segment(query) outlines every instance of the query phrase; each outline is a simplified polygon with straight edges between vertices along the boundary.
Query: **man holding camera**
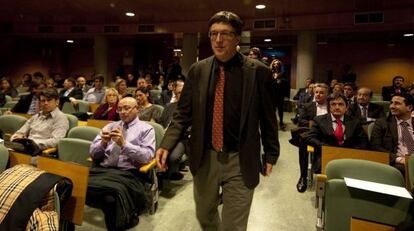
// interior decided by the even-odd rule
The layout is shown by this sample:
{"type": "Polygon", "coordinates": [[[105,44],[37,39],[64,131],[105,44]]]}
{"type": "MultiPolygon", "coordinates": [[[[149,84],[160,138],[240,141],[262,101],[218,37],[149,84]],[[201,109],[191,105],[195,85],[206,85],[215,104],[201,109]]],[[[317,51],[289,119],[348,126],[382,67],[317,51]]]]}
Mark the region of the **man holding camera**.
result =
{"type": "Polygon", "coordinates": [[[155,151],[155,133],[152,126],[138,119],[138,108],[136,100],[131,97],[124,97],[118,104],[117,112],[121,120],[106,125],[92,143],[90,149],[90,155],[94,162],[94,166],[90,171],[87,194],[86,203],[91,206],[101,208],[105,215],[105,222],[108,230],[113,230],[126,229],[135,226],[138,221],[137,216],[145,207],[145,198],[143,182],[137,169],[142,165],[149,162],[153,159],[155,151]]]}

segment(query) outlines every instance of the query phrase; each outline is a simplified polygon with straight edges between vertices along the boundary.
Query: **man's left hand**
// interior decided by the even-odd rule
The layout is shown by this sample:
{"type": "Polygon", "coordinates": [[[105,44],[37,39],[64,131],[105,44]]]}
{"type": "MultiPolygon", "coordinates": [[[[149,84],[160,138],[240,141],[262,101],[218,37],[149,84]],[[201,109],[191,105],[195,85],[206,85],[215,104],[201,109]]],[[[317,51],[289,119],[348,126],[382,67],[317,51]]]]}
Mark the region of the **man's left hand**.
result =
{"type": "Polygon", "coordinates": [[[270,176],[270,175],[272,171],[273,165],[268,163],[266,163],[266,171],[264,176],[270,176]]]}
{"type": "Polygon", "coordinates": [[[110,132],[110,136],[111,138],[118,146],[123,147],[123,146],[125,143],[124,137],[123,137],[121,129],[117,128],[118,129],[115,129],[110,132]]]}

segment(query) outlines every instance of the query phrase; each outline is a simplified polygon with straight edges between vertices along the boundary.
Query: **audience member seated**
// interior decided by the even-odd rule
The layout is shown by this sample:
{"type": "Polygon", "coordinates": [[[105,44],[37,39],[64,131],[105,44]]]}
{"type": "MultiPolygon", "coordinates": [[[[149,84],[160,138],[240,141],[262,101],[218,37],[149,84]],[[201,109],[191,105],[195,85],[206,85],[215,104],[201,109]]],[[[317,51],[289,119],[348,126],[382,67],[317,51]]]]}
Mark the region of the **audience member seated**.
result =
{"type": "Polygon", "coordinates": [[[36,114],[40,112],[40,105],[39,98],[40,94],[45,87],[45,83],[42,81],[35,80],[31,82],[31,85],[29,89],[30,94],[21,96],[19,100],[12,110],[11,109],[12,112],[29,114],[32,115],[36,114]]]}
{"type": "Polygon", "coordinates": [[[158,90],[160,90],[161,91],[165,89],[165,79],[164,75],[160,74],[158,78],[158,85],[153,89],[158,90]]]}
{"type": "Polygon", "coordinates": [[[0,91],[6,95],[8,95],[13,98],[17,97],[18,96],[18,92],[13,86],[9,78],[5,77],[4,77],[0,79],[0,91]]]}
{"type": "Polygon", "coordinates": [[[92,143],[90,149],[90,154],[94,162],[94,166],[90,170],[86,202],[90,206],[101,208],[104,213],[106,226],[107,230],[123,230],[135,226],[138,222],[138,214],[145,208],[146,200],[144,192],[144,183],[142,178],[139,173],[138,168],[142,165],[149,162],[153,159],[155,151],[155,133],[153,127],[138,119],[138,106],[135,99],[130,97],[125,97],[119,102],[117,111],[121,120],[106,125],[92,143]]]}
{"type": "Polygon", "coordinates": [[[160,97],[158,104],[164,106],[171,102],[171,98],[173,97],[173,87],[174,81],[171,80],[168,82],[167,89],[163,90],[160,97]]]}
{"type": "Polygon", "coordinates": [[[339,82],[337,83],[335,83],[333,89],[332,88],[332,93],[337,94],[344,94],[344,84],[339,82]]]}
{"type": "Polygon", "coordinates": [[[299,117],[300,111],[304,109],[303,108],[304,104],[309,102],[312,100],[313,92],[313,88],[311,91],[309,88],[310,85],[313,84],[313,79],[309,78],[308,77],[305,81],[305,87],[298,90],[296,94],[293,98],[293,100],[296,100],[296,108],[297,112],[294,119],[293,117],[292,120],[295,123],[293,124],[297,124],[299,117]]]}
{"type": "Polygon", "coordinates": [[[357,100],[355,94],[357,90],[357,86],[353,83],[351,83],[347,82],[349,83],[344,83],[343,88],[343,93],[346,98],[348,102],[349,107],[351,107],[355,104],[357,100]]]}
{"type": "Polygon", "coordinates": [[[69,123],[67,117],[64,113],[60,111],[58,107],[59,103],[59,97],[56,89],[52,88],[46,88],[41,91],[40,96],[40,105],[41,111],[30,118],[16,133],[11,136],[11,141],[15,141],[19,139],[24,139],[26,138],[32,140],[41,150],[52,147],[56,147],[60,139],[64,138],[69,128],[69,123]]]}
{"type": "Polygon", "coordinates": [[[304,139],[305,143],[314,147],[315,153],[313,163],[313,171],[320,174],[321,164],[321,149],[322,145],[344,147],[358,149],[367,149],[369,144],[367,135],[363,129],[361,121],[357,118],[349,116],[346,113],[348,109],[348,102],[345,96],[341,94],[332,94],[328,96],[327,101],[329,109],[329,113],[314,117],[314,122],[310,130],[304,134],[304,139]]]}
{"type": "MultiPolygon", "coordinates": [[[[166,173],[168,179],[173,180],[180,180],[183,178],[183,174],[179,172],[179,168],[183,155],[188,152],[188,137],[189,131],[188,131],[181,140],[171,152],[168,156],[167,163],[169,167],[166,173]]],[[[176,97],[174,102],[167,104],[162,113],[160,120],[160,124],[166,129],[172,121],[173,114],[178,104],[181,94],[183,88],[182,84],[185,83],[181,80],[175,80],[173,90],[176,97]]]]}
{"type": "Polygon", "coordinates": [[[23,88],[30,87],[30,85],[32,81],[32,75],[28,73],[25,73],[22,78],[21,83],[18,87],[19,88],[23,88]]]}
{"type": "Polygon", "coordinates": [[[2,92],[0,90],[0,107],[2,107],[6,104],[7,100],[6,99],[6,95],[2,92]]]}
{"type": "Polygon", "coordinates": [[[147,87],[148,84],[147,83],[144,77],[139,77],[137,81],[137,83],[136,87],[138,88],[147,87]]]}
{"type": "Polygon", "coordinates": [[[82,99],[83,97],[83,93],[81,89],[76,87],[76,83],[75,79],[71,78],[68,78],[64,80],[63,84],[63,88],[59,93],[59,108],[61,109],[64,103],[67,102],[72,102],[77,100],[75,99],[82,99]]]}
{"type": "Polygon", "coordinates": [[[405,156],[410,155],[414,153],[414,131],[413,127],[414,121],[411,115],[414,104],[414,99],[411,95],[407,94],[394,94],[391,99],[390,110],[391,115],[386,118],[381,118],[375,121],[371,136],[371,144],[372,148],[379,151],[391,153],[390,164],[400,170],[404,175],[405,169],[404,167],[405,163],[405,156]]]}
{"type": "Polygon", "coordinates": [[[115,111],[117,110],[118,102],[121,98],[118,92],[115,88],[110,88],[106,90],[106,91],[103,103],[97,109],[93,115],[94,120],[95,119],[104,120],[110,120],[115,121],[119,120],[118,113],[115,111]]]}
{"type": "Polygon", "coordinates": [[[127,75],[127,80],[126,78],[127,87],[136,87],[137,85],[137,81],[134,75],[130,73],[128,74],[127,75]]]}
{"type": "Polygon", "coordinates": [[[85,95],[87,92],[90,88],[91,87],[87,85],[85,77],[84,77],[81,75],[77,77],[77,83],[76,87],[82,90],[82,91],[85,95]]]}
{"type": "Polygon", "coordinates": [[[138,115],[140,119],[141,120],[146,121],[159,122],[162,111],[161,112],[160,107],[154,105],[151,101],[149,89],[145,87],[141,87],[143,88],[138,88],[135,92],[136,99],[138,103],[138,115]]]}
{"type": "Polygon", "coordinates": [[[55,88],[56,86],[56,84],[53,78],[46,78],[45,81],[46,87],[49,88],[55,88]]]}
{"type": "Polygon", "coordinates": [[[122,98],[127,97],[132,97],[132,94],[129,94],[128,91],[127,84],[125,79],[119,79],[115,81],[115,88],[118,92],[120,97],[122,98]]]}
{"type": "Polygon", "coordinates": [[[334,78],[330,81],[329,88],[329,93],[328,94],[333,92],[334,87],[338,82],[338,80],[334,78]]]}
{"type": "Polygon", "coordinates": [[[33,77],[32,80],[35,81],[45,81],[44,76],[41,72],[38,71],[33,73],[33,77]]]}
{"type": "MultiPolygon", "coordinates": [[[[328,113],[327,102],[327,97],[329,88],[326,84],[320,83],[316,83],[314,89],[315,101],[308,103],[304,105],[304,109],[299,117],[299,126],[304,127],[309,127],[309,122],[316,116],[323,115],[328,113]]],[[[308,155],[307,148],[306,144],[299,144],[299,158],[300,172],[300,176],[299,180],[297,184],[297,190],[300,192],[304,192],[307,187],[307,177],[308,155]]]]}
{"type": "MultiPolygon", "coordinates": [[[[104,76],[99,74],[94,77],[94,87],[90,88],[86,94],[84,95],[83,100],[92,103],[96,103],[100,104],[102,101],[104,97],[105,93],[105,89],[103,85],[104,83],[104,76]]],[[[75,101],[71,102],[74,103],[78,103],[75,101]]]]}
{"type": "Polygon", "coordinates": [[[392,86],[384,86],[382,89],[382,96],[384,101],[390,101],[393,95],[398,94],[403,94],[407,92],[407,90],[403,87],[404,83],[405,80],[403,76],[395,76],[392,81],[392,86]]]}
{"type": "Polygon", "coordinates": [[[54,74],[52,79],[53,79],[55,83],[55,87],[58,88],[63,88],[63,84],[65,79],[64,79],[60,73],[56,73],[54,74]]]}
{"type": "Polygon", "coordinates": [[[363,87],[358,90],[357,95],[357,103],[353,105],[350,105],[350,107],[348,111],[350,115],[355,117],[360,118],[363,124],[371,123],[377,119],[385,116],[384,110],[382,106],[374,103],[371,103],[370,101],[373,94],[372,90],[368,88],[364,87],[363,87]]]}

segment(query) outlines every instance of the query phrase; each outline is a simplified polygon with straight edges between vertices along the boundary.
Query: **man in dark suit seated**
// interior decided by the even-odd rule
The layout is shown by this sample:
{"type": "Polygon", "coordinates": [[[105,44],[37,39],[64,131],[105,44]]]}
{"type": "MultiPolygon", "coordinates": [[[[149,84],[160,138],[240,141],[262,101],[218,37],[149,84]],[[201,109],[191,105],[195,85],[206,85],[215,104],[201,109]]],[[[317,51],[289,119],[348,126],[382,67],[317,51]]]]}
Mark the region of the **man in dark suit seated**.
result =
{"type": "Polygon", "coordinates": [[[390,164],[400,170],[404,175],[405,169],[404,167],[405,163],[405,156],[414,153],[414,141],[413,127],[414,121],[411,115],[414,103],[414,97],[408,94],[396,94],[391,98],[390,111],[391,115],[386,118],[381,118],[376,121],[371,135],[371,146],[376,150],[391,153],[390,158],[390,164]]]}
{"type": "Polygon", "coordinates": [[[83,93],[82,89],[76,87],[76,83],[75,79],[71,78],[68,78],[64,80],[63,85],[64,89],[63,89],[59,92],[59,96],[60,100],[59,101],[60,103],[59,108],[62,109],[63,104],[66,102],[71,102],[77,99],[80,99],[80,101],[83,97],[83,93]]]}
{"type": "Polygon", "coordinates": [[[370,123],[381,117],[385,117],[385,114],[382,106],[374,103],[371,103],[370,101],[373,93],[371,89],[365,87],[358,89],[357,98],[357,103],[349,107],[348,114],[355,117],[360,118],[363,123],[366,124],[370,123]]]}
{"type": "MultiPolygon", "coordinates": [[[[329,89],[328,85],[321,83],[317,83],[314,88],[315,102],[311,102],[304,105],[304,111],[300,114],[299,119],[299,127],[309,127],[309,123],[314,117],[318,115],[322,115],[328,113],[327,105],[327,101],[326,101],[329,89]]],[[[300,177],[298,182],[296,186],[299,192],[303,192],[306,190],[307,186],[306,180],[307,176],[307,172],[308,158],[307,148],[306,144],[299,144],[299,157],[300,173],[300,177]]]]}
{"type": "Polygon", "coordinates": [[[39,113],[41,108],[39,99],[42,91],[45,87],[46,86],[44,82],[39,80],[35,80],[31,82],[31,84],[28,91],[32,92],[28,95],[25,95],[21,97],[17,104],[13,107],[12,112],[29,114],[32,115],[39,113]]]}
{"type": "Polygon", "coordinates": [[[312,99],[313,93],[309,91],[313,90],[314,89],[310,89],[309,86],[314,83],[313,79],[309,78],[308,77],[305,81],[305,86],[304,88],[300,88],[296,94],[293,98],[293,100],[296,100],[296,105],[297,113],[295,117],[296,118],[292,118],[292,122],[294,122],[294,124],[297,124],[298,122],[300,111],[304,109],[303,108],[304,104],[310,102],[312,99]]]}
{"type": "Polygon", "coordinates": [[[304,134],[304,139],[305,143],[314,147],[315,153],[315,158],[313,161],[313,171],[319,174],[321,165],[320,161],[321,155],[321,149],[322,145],[334,146],[351,148],[368,149],[368,138],[362,127],[362,123],[359,119],[346,115],[348,108],[348,102],[345,96],[338,94],[332,94],[327,97],[329,113],[324,115],[318,116],[314,118],[314,122],[310,130],[304,134]]]}
{"type": "Polygon", "coordinates": [[[395,76],[392,81],[392,86],[386,86],[382,88],[382,96],[384,101],[390,101],[393,95],[396,94],[403,94],[407,92],[407,91],[403,86],[405,80],[403,76],[395,76]]]}
{"type": "Polygon", "coordinates": [[[353,83],[351,83],[347,82],[349,83],[344,83],[343,88],[343,93],[346,98],[348,102],[349,107],[353,106],[356,102],[356,97],[355,95],[357,90],[357,86],[353,83]]]}

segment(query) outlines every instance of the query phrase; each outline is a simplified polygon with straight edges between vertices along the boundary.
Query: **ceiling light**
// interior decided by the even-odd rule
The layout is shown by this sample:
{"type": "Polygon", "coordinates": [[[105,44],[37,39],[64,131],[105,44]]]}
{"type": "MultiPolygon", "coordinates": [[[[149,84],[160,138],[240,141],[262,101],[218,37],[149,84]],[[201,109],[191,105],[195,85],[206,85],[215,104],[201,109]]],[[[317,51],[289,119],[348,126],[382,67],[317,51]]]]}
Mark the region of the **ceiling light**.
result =
{"type": "Polygon", "coordinates": [[[414,35],[413,33],[407,33],[402,36],[406,37],[413,37],[414,35]]]}
{"type": "Polygon", "coordinates": [[[266,7],[266,5],[260,4],[258,5],[256,5],[256,9],[260,9],[259,10],[267,8],[266,7]]]}
{"type": "Polygon", "coordinates": [[[181,52],[181,49],[173,49],[174,52],[181,52]]]}
{"type": "Polygon", "coordinates": [[[263,40],[265,41],[263,42],[271,42],[273,40],[269,38],[267,38],[263,40]]]}
{"type": "Polygon", "coordinates": [[[66,40],[67,43],[74,43],[74,40],[68,40],[70,39],[66,40]]]}
{"type": "Polygon", "coordinates": [[[126,12],[126,16],[131,17],[135,16],[135,13],[131,12],[126,12]]]}

